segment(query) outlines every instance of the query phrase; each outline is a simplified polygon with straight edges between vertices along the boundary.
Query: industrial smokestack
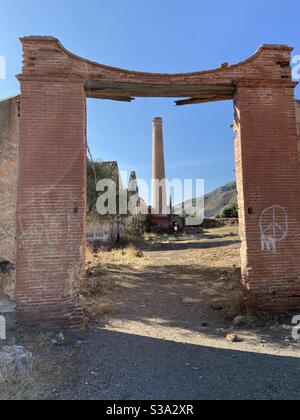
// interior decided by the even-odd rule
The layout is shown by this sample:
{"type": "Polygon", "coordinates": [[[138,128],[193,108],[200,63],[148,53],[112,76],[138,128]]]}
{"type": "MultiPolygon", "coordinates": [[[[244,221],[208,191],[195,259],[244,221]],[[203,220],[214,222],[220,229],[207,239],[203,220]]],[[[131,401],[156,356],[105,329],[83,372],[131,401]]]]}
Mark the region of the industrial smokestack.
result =
{"type": "Polygon", "coordinates": [[[167,205],[165,174],[164,145],[163,138],[163,122],[162,118],[158,117],[153,119],[153,145],[152,168],[152,210],[153,214],[162,214],[166,213],[167,205]]]}

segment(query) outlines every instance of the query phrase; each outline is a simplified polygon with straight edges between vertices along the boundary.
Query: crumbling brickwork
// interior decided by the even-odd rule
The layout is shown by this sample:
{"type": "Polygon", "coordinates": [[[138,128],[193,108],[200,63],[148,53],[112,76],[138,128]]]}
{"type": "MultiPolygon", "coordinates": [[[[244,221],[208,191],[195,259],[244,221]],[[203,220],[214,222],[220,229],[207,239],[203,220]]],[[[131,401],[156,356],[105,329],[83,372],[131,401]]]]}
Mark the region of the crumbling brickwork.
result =
{"type": "Polygon", "coordinates": [[[15,287],[16,243],[15,239],[16,235],[16,216],[17,194],[18,158],[19,132],[19,108],[20,98],[17,96],[0,102],[0,216],[0,295],[9,297],[11,299],[15,299],[15,287]]]}
{"type": "Polygon", "coordinates": [[[86,188],[86,148],[85,135],[86,129],[85,106],[85,96],[83,84],[72,80],[60,80],[59,75],[55,81],[22,81],[20,131],[20,153],[18,187],[18,211],[17,284],[16,293],[19,314],[27,322],[55,326],[80,326],[81,316],[78,296],[79,292],[80,270],[84,262],[85,246],[86,188]]]}
{"type": "Polygon", "coordinates": [[[294,87],[281,82],[266,81],[261,83],[257,82],[240,82],[235,99],[235,115],[237,132],[235,141],[237,166],[237,177],[239,196],[240,221],[242,240],[242,261],[243,279],[249,291],[250,309],[283,311],[300,307],[300,167],[297,154],[297,137],[295,119],[294,87]]]}
{"type": "Polygon", "coordinates": [[[19,192],[18,205],[17,299],[21,316],[28,321],[76,326],[80,320],[78,281],[81,266],[84,260],[85,232],[85,161],[86,128],[85,97],[130,101],[135,97],[180,97],[188,99],[176,102],[180,105],[233,99],[235,107],[235,148],[242,245],[242,262],[243,280],[249,291],[249,309],[277,310],[300,309],[300,169],[297,153],[297,138],[294,90],[296,83],[292,82],[290,63],[291,48],[280,45],[264,45],[252,57],[237,65],[224,65],[215,70],[188,74],[166,75],[134,72],[100,65],[80,58],[65,50],[56,39],[49,37],[28,37],[23,39],[23,69],[19,79],[21,83],[21,112],[19,192]]]}
{"type": "Polygon", "coordinates": [[[300,101],[298,100],[296,100],[296,120],[297,126],[298,144],[298,151],[299,163],[300,161],[300,101]]]}

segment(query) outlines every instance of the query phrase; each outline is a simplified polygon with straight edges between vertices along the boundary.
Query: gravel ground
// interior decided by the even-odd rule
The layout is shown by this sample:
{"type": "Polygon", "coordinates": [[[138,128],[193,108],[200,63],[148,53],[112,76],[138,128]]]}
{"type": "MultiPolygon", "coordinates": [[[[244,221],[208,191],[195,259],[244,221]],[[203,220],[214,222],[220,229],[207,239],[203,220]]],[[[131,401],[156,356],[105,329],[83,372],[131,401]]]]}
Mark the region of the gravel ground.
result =
{"type": "Polygon", "coordinates": [[[60,388],[56,392],[54,397],[60,399],[78,399],[159,400],[193,399],[200,400],[229,400],[248,399],[271,400],[280,399],[287,400],[294,399],[298,400],[300,396],[300,359],[293,357],[284,357],[199,346],[154,339],[132,335],[100,330],[90,334],[88,340],[80,356],[80,364],[74,377],[60,388]]]}
{"type": "Polygon", "coordinates": [[[109,264],[109,270],[101,274],[104,283],[110,285],[104,295],[106,314],[96,317],[90,329],[82,332],[64,332],[64,338],[56,333],[29,331],[18,332],[17,343],[23,345],[36,356],[35,370],[28,380],[20,384],[8,384],[0,388],[0,399],[67,400],[194,400],[245,400],[298,400],[300,396],[300,343],[291,339],[291,317],[259,320],[234,328],[231,320],[221,308],[228,297],[231,277],[223,274],[236,269],[239,259],[239,243],[237,232],[221,230],[200,238],[182,238],[175,241],[167,239],[152,243],[144,249],[145,262],[125,266],[124,261],[109,264]],[[240,339],[238,343],[229,343],[223,338],[234,331],[240,339]],[[186,298],[195,298],[195,304],[189,305],[183,303],[186,298]],[[113,310],[109,312],[109,304],[113,310]]]}

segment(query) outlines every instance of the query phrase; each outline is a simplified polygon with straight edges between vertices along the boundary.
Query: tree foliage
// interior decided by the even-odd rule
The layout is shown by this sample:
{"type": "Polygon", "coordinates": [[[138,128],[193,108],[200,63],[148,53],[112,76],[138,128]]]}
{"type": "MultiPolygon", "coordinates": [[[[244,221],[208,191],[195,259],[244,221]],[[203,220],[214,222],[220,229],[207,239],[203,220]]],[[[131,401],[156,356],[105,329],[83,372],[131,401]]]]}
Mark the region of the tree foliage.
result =
{"type": "Polygon", "coordinates": [[[96,211],[96,204],[98,197],[98,192],[96,191],[96,187],[98,182],[103,179],[115,179],[115,174],[113,168],[104,164],[101,160],[92,161],[87,157],[87,215],[88,219],[92,219],[99,217],[96,211]]]}
{"type": "Polygon", "coordinates": [[[232,204],[228,206],[223,210],[223,211],[221,215],[222,218],[237,218],[239,217],[238,208],[237,204],[232,204]]]}

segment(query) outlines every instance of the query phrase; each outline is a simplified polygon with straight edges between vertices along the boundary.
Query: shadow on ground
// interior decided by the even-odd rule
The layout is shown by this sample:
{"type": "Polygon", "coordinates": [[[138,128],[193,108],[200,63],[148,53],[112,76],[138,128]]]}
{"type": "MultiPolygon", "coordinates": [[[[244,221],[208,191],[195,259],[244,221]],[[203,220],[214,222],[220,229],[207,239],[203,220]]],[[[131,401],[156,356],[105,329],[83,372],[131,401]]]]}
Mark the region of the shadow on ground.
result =
{"type": "MultiPolygon", "coordinates": [[[[89,383],[84,389],[85,398],[99,397],[99,386],[105,391],[104,398],[137,399],[273,399],[299,399],[300,375],[300,364],[298,358],[269,356],[250,353],[201,347],[192,345],[180,344],[173,342],[104,331],[100,331],[92,334],[91,342],[96,344],[94,348],[89,347],[87,352],[82,355],[84,376],[79,375],[79,384],[89,383]],[[90,367],[95,368],[95,375],[90,374],[90,367]]],[[[82,389],[75,380],[75,389],[82,389]]],[[[65,397],[72,396],[72,392],[67,391],[65,397]]]]}
{"type": "MultiPolygon", "coordinates": [[[[263,350],[254,346],[239,347],[242,351],[230,349],[224,338],[227,333],[232,331],[232,318],[228,318],[223,308],[234,285],[232,275],[237,269],[234,263],[238,250],[239,241],[231,238],[230,234],[227,240],[211,238],[207,243],[189,241],[154,245],[154,249],[147,250],[151,255],[150,264],[143,266],[131,266],[114,263],[101,268],[98,280],[112,286],[109,290],[116,305],[116,312],[97,318],[91,330],[80,334],[67,332],[63,341],[53,345],[51,340],[46,334],[41,345],[41,339],[30,334],[16,341],[26,347],[31,343],[38,362],[32,378],[19,385],[10,384],[0,390],[0,399],[61,399],[76,400],[80,399],[125,400],[207,400],[273,400],[298,400],[300,396],[300,359],[298,350],[288,356],[265,355],[263,350]],[[199,253],[200,262],[194,265],[185,260],[187,253],[171,251],[186,251],[193,248],[201,250],[208,246],[211,251],[199,253]],[[182,301],[189,296],[198,302],[189,306],[182,301]],[[221,348],[213,348],[214,344],[210,340],[219,340],[214,342],[221,348]],[[221,260],[213,265],[217,254],[221,260]],[[170,251],[171,257],[166,253],[160,251],[170,251]],[[179,338],[174,336],[179,330],[179,338]],[[175,259],[180,259],[179,265],[175,259]]],[[[279,329],[280,320],[276,320],[276,328],[272,330],[275,320],[270,325],[263,320],[260,326],[244,327],[235,332],[239,334],[256,332],[278,351],[290,346],[284,342],[285,335],[290,337],[290,331],[279,329]]],[[[286,318],[285,322],[289,325],[290,319],[286,318]]]]}
{"type": "Polygon", "coordinates": [[[299,358],[274,356],[205,347],[114,332],[99,329],[84,335],[84,345],[75,351],[71,341],[63,351],[68,352],[68,346],[73,348],[73,356],[63,363],[46,369],[42,366],[41,370],[35,374],[33,381],[18,394],[18,399],[33,399],[88,400],[246,400],[299,400],[300,376],[299,358]]]}
{"type": "MultiPolygon", "coordinates": [[[[154,252],[161,251],[159,252],[170,251],[180,251],[189,249],[193,249],[197,250],[215,248],[221,248],[228,247],[234,245],[240,245],[240,240],[227,240],[221,241],[216,241],[210,240],[210,242],[192,241],[180,242],[182,241],[173,241],[158,243],[154,243],[152,246],[144,247],[145,250],[149,252],[154,252]]],[[[142,249],[143,251],[143,246],[142,249]]]]}

